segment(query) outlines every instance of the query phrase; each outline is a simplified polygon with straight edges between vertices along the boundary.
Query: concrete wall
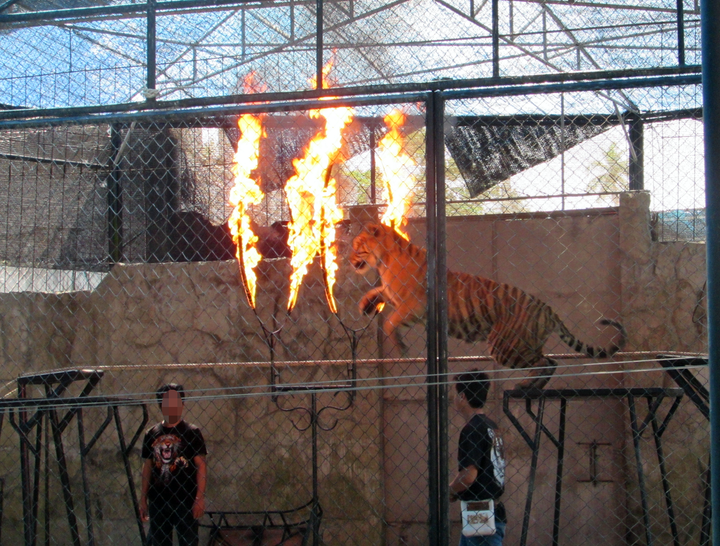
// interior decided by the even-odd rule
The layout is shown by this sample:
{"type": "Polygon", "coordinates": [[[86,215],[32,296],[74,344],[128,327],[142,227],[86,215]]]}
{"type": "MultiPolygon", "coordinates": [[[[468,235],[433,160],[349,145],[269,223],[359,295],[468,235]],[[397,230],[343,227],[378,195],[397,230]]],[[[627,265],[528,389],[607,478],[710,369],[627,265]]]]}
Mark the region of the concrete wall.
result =
{"type": "MultiPolygon", "coordinates": [[[[344,364],[286,365],[282,361],[347,359],[351,356],[347,334],[326,306],[319,268],[313,265],[291,317],[284,313],[289,264],[282,260],[261,263],[257,319],[242,295],[236,263],[118,265],[95,291],[60,294],[9,294],[0,296],[1,374],[9,393],[18,374],[67,367],[105,368],[105,376],[95,393],[147,395],[160,383],[177,379],[204,399],[187,402],[187,418],[205,430],[210,452],[209,510],[288,508],[308,501],[311,494],[310,433],[296,430],[308,424],[301,412],[283,413],[267,394],[269,379],[269,350],[258,319],[270,329],[283,325],[274,351],[283,382],[318,381],[346,377],[344,364]],[[218,363],[204,366],[169,366],[170,364],[218,363]]],[[[601,316],[622,320],[629,333],[628,351],[704,351],[706,335],[696,317],[705,276],[703,244],[653,242],[646,193],[624,194],[619,210],[516,217],[450,218],[447,232],[448,266],[517,285],[549,302],[578,337],[595,345],[610,342],[610,333],[593,326],[601,316]]],[[[422,362],[361,362],[358,377],[386,388],[361,390],[351,411],[323,413],[323,425],[336,427],[319,433],[319,492],[324,511],[324,540],[329,544],[427,544],[427,417],[422,362]]],[[[568,415],[561,543],[634,542],[642,533],[635,467],[624,401],[573,401],[568,415]],[[596,443],[596,480],[590,480],[589,453],[596,443]]],[[[664,436],[684,539],[697,540],[699,476],[707,461],[707,426],[685,401],[664,436]]],[[[138,544],[113,429],[107,429],[88,459],[100,544],[138,544]]],[[[502,393],[523,375],[500,369],[484,358],[450,362],[451,373],[475,367],[491,370],[495,379],[488,408],[503,430],[509,465],[505,500],[510,516],[507,544],[518,544],[527,490],[530,449],[502,411],[502,393]]],[[[585,360],[566,361],[550,384],[552,388],[593,386],[671,386],[663,372],[633,372],[648,365],[616,361],[597,366],[577,366],[585,360]]],[[[550,543],[556,455],[546,438],[541,448],[528,541],[550,543]]],[[[5,470],[3,538],[20,540],[21,520],[17,434],[6,425],[0,437],[0,453],[5,470]]],[[[358,315],[356,304],[375,279],[356,276],[344,259],[336,289],[341,318],[350,328],[362,328],[368,320],[358,315]]],[[[652,444],[643,439],[654,532],[664,544],[668,539],[656,461],[649,455],[652,444]]],[[[74,423],[68,429],[68,457],[77,506],[81,508],[79,456],[74,423]]],[[[357,357],[365,360],[382,354],[375,320],[361,338],[357,357]]],[[[58,484],[53,485],[53,542],[67,543],[58,484]]],[[[469,345],[452,340],[451,357],[486,355],[484,344],[469,345]]],[[[406,337],[414,356],[424,356],[424,329],[417,325],[406,337]]],[[[451,472],[461,420],[451,409],[450,438],[451,472]]],[[[122,412],[128,430],[134,430],[142,414],[128,408],[122,412]]],[[[91,410],[86,417],[88,431],[105,419],[103,410],[91,410]]],[[[546,419],[550,430],[558,430],[558,408],[549,404],[546,419]]],[[[528,431],[533,423],[517,403],[510,406],[528,431]]],[[[422,224],[410,225],[412,240],[424,245],[422,224]]],[[[356,224],[340,243],[340,254],[346,257],[356,224]]],[[[557,340],[550,340],[548,352],[570,352],[557,340]]],[[[298,396],[279,400],[284,407],[309,401],[298,396]]],[[[132,456],[138,479],[141,460],[137,448],[132,456]]],[[[151,404],[151,421],[162,418],[157,407],[151,404]]],[[[322,404],[343,403],[322,395],[322,404]]],[[[459,520],[458,506],[452,505],[451,518],[459,520]]]]}

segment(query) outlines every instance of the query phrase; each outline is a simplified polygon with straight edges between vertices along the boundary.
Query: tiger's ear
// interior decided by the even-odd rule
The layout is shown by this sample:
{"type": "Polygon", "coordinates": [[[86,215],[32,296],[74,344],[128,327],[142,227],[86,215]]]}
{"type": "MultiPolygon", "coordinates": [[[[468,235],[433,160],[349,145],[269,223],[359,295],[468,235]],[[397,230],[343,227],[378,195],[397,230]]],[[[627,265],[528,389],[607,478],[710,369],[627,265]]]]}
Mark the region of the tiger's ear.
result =
{"type": "Polygon", "coordinates": [[[383,227],[379,224],[371,223],[366,225],[365,230],[373,237],[378,238],[382,237],[383,233],[383,227]]]}
{"type": "Polygon", "coordinates": [[[397,231],[393,229],[392,232],[393,237],[396,243],[401,244],[405,243],[406,241],[397,231]]]}

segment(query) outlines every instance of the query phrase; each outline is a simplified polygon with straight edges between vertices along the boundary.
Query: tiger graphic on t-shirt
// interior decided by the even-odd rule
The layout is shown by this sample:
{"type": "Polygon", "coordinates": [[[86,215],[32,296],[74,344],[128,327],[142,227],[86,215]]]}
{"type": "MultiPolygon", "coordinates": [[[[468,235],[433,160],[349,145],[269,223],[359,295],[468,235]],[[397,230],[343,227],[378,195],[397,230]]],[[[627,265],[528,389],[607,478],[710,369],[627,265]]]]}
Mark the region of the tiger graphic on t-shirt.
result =
{"type": "Polygon", "coordinates": [[[159,471],[161,480],[167,485],[170,481],[174,473],[179,469],[185,469],[188,465],[188,461],[184,457],[179,456],[182,440],[177,436],[173,434],[167,434],[159,437],[153,442],[152,447],[154,458],[154,465],[159,471]]]}

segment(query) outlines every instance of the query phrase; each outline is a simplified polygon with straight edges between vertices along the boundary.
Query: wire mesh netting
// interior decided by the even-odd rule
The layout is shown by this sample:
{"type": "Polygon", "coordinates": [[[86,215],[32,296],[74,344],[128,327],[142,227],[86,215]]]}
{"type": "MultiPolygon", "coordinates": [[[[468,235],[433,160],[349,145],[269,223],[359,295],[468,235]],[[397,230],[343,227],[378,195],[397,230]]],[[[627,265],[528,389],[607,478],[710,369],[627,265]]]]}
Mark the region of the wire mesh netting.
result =
{"type": "MultiPolygon", "coordinates": [[[[235,165],[243,137],[236,116],[206,117],[170,123],[143,122],[4,131],[6,293],[3,298],[4,378],[8,398],[55,398],[88,405],[10,408],[2,438],[7,460],[3,486],[3,535],[10,540],[128,544],[148,539],[149,528],[139,520],[143,431],[162,418],[153,389],[172,380],[186,387],[186,420],[199,426],[207,444],[207,514],[200,520],[202,541],[322,541],[329,544],[425,543],[428,535],[428,451],[433,434],[428,422],[424,267],[427,226],[426,126],[424,110],[409,104],[395,142],[402,143],[399,164],[387,155],[393,107],[357,107],[329,166],[343,220],[336,224],[337,281],[332,290],[337,312],[328,305],[327,266],[315,259],[299,287],[295,307],[288,313],[294,257],[290,182],[321,124],[302,111],[256,115],[264,127],[255,174],[263,198],[247,208],[259,255],[254,309],[249,305],[228,220],[242,165],[235,165]],[[406,223],[394,224],[416,246],[412,247],[391,227],[380,228],[383,216],[404,193],[406,223]],[[372,317],[381,299],[389,307],[372,317]],[[358,276],[367,267],[381,275],[358,276]]],[[[659,365],[657,355],[704,352],[704,246],[681,241],[665,242],[651,203],[664,197],[660,189],[628,193],[630,155],[625,117],[602,109],[603,95],[582,92],[528,97],[449,100],[446,106],[446,257],[449,269],[482,277],[448,277],[449,369],[445,376],[453,400],[455,374],[475,368],[487,370],[491,387],[485,413],[498,425],[507,463],[503,504],[507,514],[506,542],[525,544],[529,541],[702,542],[706,533],[707,420],[701,409],[659,365]],[[542,361],[543,322],[558,317],[581,342],[624,350],[610,362],[572,358],[565,337],[550,337],[542,361]],[[502,333],[504,320],[496,309],[472,309],[478,282],[505,283],[490,289],[509,310],[515,298],[531,308],[509,312],[535,320],[502,333]],[[525,378],[548,377],[556,360],[563,362],[544,390],[516,390],[525,378]],[[494,163],[505,178],[478,195],[476,183],[494,163]],[[613,328],[598,330],[594,324],[603,318],[621,322],[627,335],[613,328]],[[517,336],[521,363],[501,350],[517,336]],[[492,119],[472,112],[505,112],[492,119]],[[522,367],[540,355],[530,374],[522,367]]],[[[695,130],[646,146],[644,166],[669,172],[653,189],[698,166],[695,130]],[[667,166],[681,148],[688,165],[667,166]]],[[[660,132],[696,124],[697,89],[668,90],[678,107],[642,125],[660,132]]],[[[466,417],[451,408],[448,435],[451,462],[466,417]]],[[[662,92],[632,91],[653,110],[670,99],[662,92]]],[[[705,391],[700,358],[685,370],[705,391]]],[[[449,521],[459,522],[460,513],[453,503],[449,521]]]]}
{"type": "Polygon", "coordinates": [[[577,544],[707,546],[710,538],[709,435],[702,98],[699,80],[699,6],[691,2],[645,3],[473,1],[232,3],[185,0],[141,3],[7,1],[1,8],[0,119],[0,381],[0,540],[7,544],[167,545],[276,545],[577,544]]]}

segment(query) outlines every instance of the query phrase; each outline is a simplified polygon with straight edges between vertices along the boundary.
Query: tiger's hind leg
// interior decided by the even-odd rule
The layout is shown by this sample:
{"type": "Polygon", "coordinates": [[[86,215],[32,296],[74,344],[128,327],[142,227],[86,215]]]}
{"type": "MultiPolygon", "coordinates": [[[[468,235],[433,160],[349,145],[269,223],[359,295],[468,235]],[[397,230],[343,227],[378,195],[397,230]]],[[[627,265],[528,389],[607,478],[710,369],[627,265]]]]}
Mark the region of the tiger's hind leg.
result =
{"type": "Polygon", "coordinates": [[[492,329],[488,339],[492,355],[499,364],[512,369],[524,369],[528,370],[527,378],[515,385],[515,389],[526,391],[540,391],[548,382],[555,371],[557,365],[556,361],[542,354],[542,343],[537,343],[536,339],[529,336],[518,335],[517,332],[502,324],[498,324],[492,329]],[[534,340],[529,343],[528,339],[534,340]]]}
{"type": "Polygon", "coordinates": [[[415,322],[406,315],[401,313],[395,309],[385,320],[383,324],[383,329],[387,342],[384,346],[385,358],[403,358],[408,356],[409,348],[402,335],[402,330],[405,330],[415,322]]]}
{"type": "Polygon", "coordinates": [[[549,381],[556,370],[558,364],[557,361],[544,355],[542,358],[534,363],[526,379],[515,385],[515,389],[530,392],[541,391],[549,381]]]}
{"type": "Polygon", "coordinates": [[[385,320],[383,324],[383,332],[385,336],[385,341],[383,344],[383,353],[386,358],[401,358],[406,356],[408,348],[403,339],[399,329],[402,324],[402,317],[395,309],[385,320]]]}

